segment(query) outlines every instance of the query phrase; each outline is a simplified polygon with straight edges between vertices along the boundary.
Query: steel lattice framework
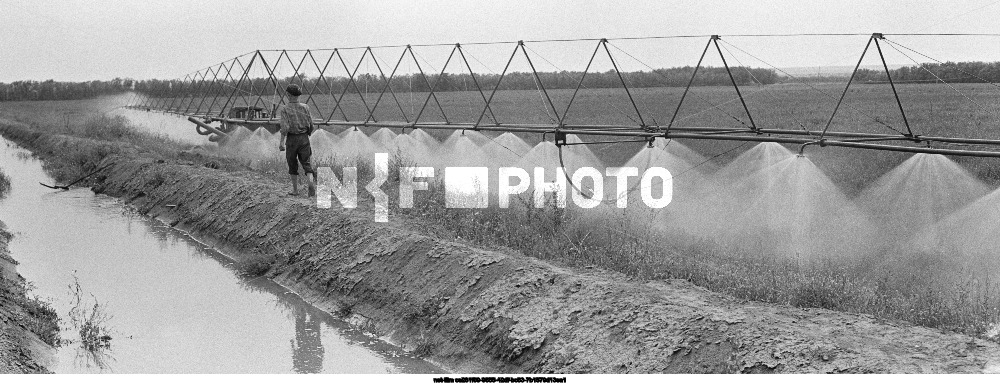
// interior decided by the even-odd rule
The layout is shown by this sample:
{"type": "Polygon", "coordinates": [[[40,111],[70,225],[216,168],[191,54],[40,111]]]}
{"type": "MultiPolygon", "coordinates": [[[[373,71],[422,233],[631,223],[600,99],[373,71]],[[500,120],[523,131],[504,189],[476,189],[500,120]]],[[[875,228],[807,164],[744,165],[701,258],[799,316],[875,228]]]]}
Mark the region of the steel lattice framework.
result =
{"type": "Polygon", "coordinates": [[[275,124],[274,107],[285,102],[284,86],[292,82],[303,86],[303,102],[321,112],[315,123],[323,126],[403,128],[438,130],[469,130],[553,134],[557,145],[581,144],[566,142],[566,134],[586,135],[590,137],[612,137],[617,141],[651,142],[657,138],[766,142],[827,146],[963,156],[1000,157],[1000,140],[919,135],[913,132],[882,51],[886,35],[875,33],[871,35],[823,128],[795,130],[763,127],[757,124],[716,34],[709,37],[668,122],[661,125],[641,110],[607,39],[581,39],[595,43],[593,51],[564,108],[558,108],[536,67],[529,41],[482,43],[473,44],[512,44],[502,72],[491,74],[492,88],[482,80],[485,75],[475,71],[462,44],[449,45],[450,52],[436,76],[428,74],[418,57],[417,45],[349,48],[363,51],[357,63],[344,57],[344,49],[295,51],[289,50],[254,51],[186,75],[168,97],[136,93],[127,107],[182,115],[198,125],[200,134],[226,135],[225,131],[207,125],[213,122],[247,126],[275,124]],[[831,131],[831,126],[865,58],[873,46],[877,52],[906,130],[884,133],[831,131]],[[678,124],[677,118],[710,51],[720,59],[746,120],[733,117],[741,126],[700,127],[678,124]],[[621,124],[570,123],[569,116],[594,62],[599,57],[609,61],[626,105],[630,122],[621,124]],[[496,96],[516,57],[524,60],[549,120],[545,123],[498,119],[496,96]],[[471,82],[464,97],[477,104],[476,112],[459,117],[450,116],[441,99],[441,86],[449,65],[460,65],[471,82]],[[393,87],[405,62],[417,68],[408,79],[422,87],[422,102],[408,113],[401,102],[405,95],[393,87]],[[362,92],[358,72],[366,59],[375,65],[375,91],[362,92]],[[383,67],[374,48],[400,50],[393,68],[383,67]],[[229,113],[235,106],[270,111],[254,117],[234,117],[229,113]],[[277,73],[277,66],[288,67],[294,75],[283,77],[277,73]],[[335,70],[343,73],[339,89],[330,73],[335,70]],[[318,71],[318,75],[310,79],[301,73],[305,69],[318,71]],[[277,52],[277,60],[266,60],[266,52],[277,52]],[[983,149],[955,148],[955,145],[974,145],[983,149]],[[440,119],[432,121],[429,114],[440,119]],[[263,75],[254,77],[255,70],[263,75]]]}

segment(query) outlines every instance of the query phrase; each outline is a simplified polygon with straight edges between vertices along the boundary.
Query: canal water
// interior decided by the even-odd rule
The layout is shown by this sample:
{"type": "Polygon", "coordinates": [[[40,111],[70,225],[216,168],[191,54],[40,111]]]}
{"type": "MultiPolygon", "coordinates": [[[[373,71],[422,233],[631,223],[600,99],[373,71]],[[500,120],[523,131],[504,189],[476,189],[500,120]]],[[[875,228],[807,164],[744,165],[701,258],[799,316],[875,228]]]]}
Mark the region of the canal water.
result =
{"type": "Polygon", "coordinates": [[[62,338],[68,341],[55,351],[50,370],[60,373],[439,373],[441,369],[304,302],[300,297],[268,279],[242,277],[226,257],[189,236],[158,221],[137,214],[117,199],[95,194],[83,187],[61,192],[40,186],[39,182],[54,184],[29,152],[0,137],[0,167],[11,179],[12,188],[7,198],[0,200],[0,219],[15,236],[10,245],[12,256],[19,261],[18,270],[35,288],[32,293],[50,301],[61,317],[62,338]],[[95,303],[107,319],[99,324],[111,338],[109,348],[84,349],[77,324],[69,315],[72,309],[91,314],[95,303]],[[78,284],[82,295],[78,301],[71,288],[78,284]]]}

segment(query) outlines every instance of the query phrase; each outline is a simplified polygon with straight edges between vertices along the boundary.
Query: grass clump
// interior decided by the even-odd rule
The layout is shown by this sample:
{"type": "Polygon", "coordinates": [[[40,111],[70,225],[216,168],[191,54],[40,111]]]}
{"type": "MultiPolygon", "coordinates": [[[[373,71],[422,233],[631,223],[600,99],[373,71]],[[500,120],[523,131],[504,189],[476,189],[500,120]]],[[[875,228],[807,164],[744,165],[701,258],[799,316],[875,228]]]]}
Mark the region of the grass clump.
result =
{"type": "Polygon", "coordinates": [[[13,313],[16,323],[24,326],[28,331],[37,336],[45,343],[56,348],[61,344],[58,315],[49,302],[30,293],[34,288],[32,284],[26,281],[16,282],[0,278],[0,298],[12,301],[13,305],[10,309],[20,309],[13,313]]]}
{"type": "Polygon", "coordinates": [[[99,352],[111,348],[112,332],[107,324],[112,318],[104,305],[91,295],[93,302],[92,306],[84,300],[84,295],[78,279],[74,274],[73,284],[68,285],[72,300],[72,307],[68,314],[73,327],[77,329],[80,339],[81,347],[90,352],[99,352]]]}
{"type": "Polygon", "coordinates": [[[82,125],[69,126],[69,133],[76,136],[112,142],[121,142],[133,145],[143,150],[168,156],[175,156],[178,152],[191,146],[161,134],[154,134],[133,123],[127,118],[121,115],[99,114],[91,114],[84,120],[82,125]]]}
{"type": "Polygon", "coordinates": [[[0,199],[5,198],[8,194],[11,188],[11,181],[8,175],[4,173],[5,172],[0,168],[0,199]]]}
{"type": "MultiPolygon", "coordinates": [[[[4,273],[4,267],[0,266],[0,324],[10,321],[16,325],[20,325],[49,345],[54,347],[60,345],[59,330],[59,319],[58,315],[49,302],[33,294],[34,288],[33,284],[17,275],[10,279],[4,273]]],[[[10,258],[7,246],[14,236],[6,230],[5,224],[0,220],[0,264],[17,263],[10,258]]]]}
{"type": "Polygon", "coordinates": [[[276,259],[273,257],[262,255],[252,255],[242,259],[236,263],[237,270],[242,274],[248,277],[259,277],[264,275],[271,269],[276,259]]]}

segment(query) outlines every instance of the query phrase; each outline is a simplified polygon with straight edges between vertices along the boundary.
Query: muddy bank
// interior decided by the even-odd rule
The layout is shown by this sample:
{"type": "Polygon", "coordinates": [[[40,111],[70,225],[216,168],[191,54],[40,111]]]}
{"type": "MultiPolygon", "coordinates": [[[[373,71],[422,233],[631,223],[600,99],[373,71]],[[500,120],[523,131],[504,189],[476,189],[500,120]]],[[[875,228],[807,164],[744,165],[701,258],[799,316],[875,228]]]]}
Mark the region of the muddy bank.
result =
{"type": "Polygon", "coordinates": [[[41,134],[20,126],[0,125],[0,133],[56,163],[67,161],[57,155],[67,147],[100,155],[99,165],[108,166],[88,183],[96,191],[126,199],[147,215],[158,217],[230,252],[261,265],[266,274],[326,310],[343,315],[458,371],[532,372],[976,372],[1000,370],[1000,347],[995,343],[931,329],[881,321],[866,316],[741,301],[696,287],[684,281],[641,282],[597,269],[582,271],[567,269],[525,257],[484,250],[422,234],[417,227],[396,221],[385,224],[372,223],[369,211],[319,210],[307,200],[283,197],[284,187],[250,173],[215,170],[216,160],[160,158],[131,149],[122,151],[110,143],[41,134]]]}
{"type": "Polygon", "coordinates": [[[58,337],[58,318],[54,311],[45,304],[31,298],[26,289],[26,282],[16,271],[17,262],[9,255],[8,244],[13,236],[0,220],[0,373],[47,373],[46,365],[51,357],[52,344],[55,344],[58,337]]]}

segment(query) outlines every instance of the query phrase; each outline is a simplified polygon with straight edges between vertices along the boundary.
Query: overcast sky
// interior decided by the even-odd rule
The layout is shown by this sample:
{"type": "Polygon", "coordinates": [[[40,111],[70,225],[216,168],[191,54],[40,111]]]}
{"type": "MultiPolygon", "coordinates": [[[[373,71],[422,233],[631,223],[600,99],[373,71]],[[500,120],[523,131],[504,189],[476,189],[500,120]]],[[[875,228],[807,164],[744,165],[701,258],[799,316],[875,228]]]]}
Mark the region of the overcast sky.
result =
{"type": "MultiPolygon", "coordinates": [[[[670,35],[812,33],[1000,33],[1000,0],[920,1],[857,0],[813,2],[789,0],[633,1],[472,0],[454,1],[259,1],[237,0],[160,1],[0,0],[0,82],[28,79],[82,80],[119,78],[173,78],[256,49],[294,49],[381,45],[670,35]]],[[[774,39],[733,38],[725,40],[779,67],[853,64],[867,37],[846,38],[774,39]]],[[[1000,38],[897,37],[893,40],[942,60],[998,60],[1000,38]]],[[[623,41],[619,46],[656,66],[694,64],[705,39],[691,39],[658,46],[623,41]],[[676,53],[669,59],[652,53],[667,50],[676,53]]],[[[910,64],[897,54],[888,60],[895,63],[910,64]]],[[[571,67],[573,60],[557,61],[555,65],[571,67]]],[[[554,44],[547,55],[560,56],[554,44]]],[[[493,57],[482,51],[485,60],[493,57]]]]}

